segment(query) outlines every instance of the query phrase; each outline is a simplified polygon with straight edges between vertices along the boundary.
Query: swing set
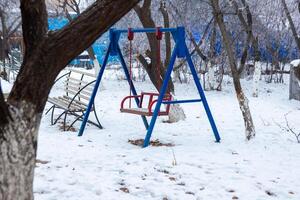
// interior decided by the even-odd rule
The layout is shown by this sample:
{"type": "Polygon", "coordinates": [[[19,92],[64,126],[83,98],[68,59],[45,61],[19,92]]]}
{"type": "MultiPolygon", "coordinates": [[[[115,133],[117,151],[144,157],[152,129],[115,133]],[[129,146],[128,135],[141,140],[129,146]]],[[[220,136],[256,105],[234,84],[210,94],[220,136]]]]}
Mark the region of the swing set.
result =
{"type": "Polygon", "coordinates": [[[105,68],[106,67],[110,56],[117,56],[121,64],[130,88],[129,96],[127,96],[122,100],[120,112],[140,115],[147,131],[144,141],[143,147],[147,147],[149,145],[151,136],[158,116],[168,115],[170,110],[170,105],[172,104],[191,103],[202,102],[215,137],[217,143],[221,140],[203,90],[186,44],[185,41],[185,31],[184,27],[170,28],[162,28],[158,27],[156,28],[132,29],[133,28],[125,29],[110,29],[109,36],[110,41],[107,52],[104,58],[103,64],[100,70],[87,108],[80,128],[78,136],[82,136],[88,120],[90,112],[102,78],[105,68]],[[160,39],[161,41],[164,32],[170,32],[175,42],[175,46],[173,50],[169,64],[161,87],[159,93],[143,92],[138,95],[134,86],[132,79],[132,41],[134,38],[134,33],[155,33],[158,44],[159,50],[157,52],[158,64],[156,70],[160,78],[159,65],[161,61],[160,52],[160,39]],[[170,94],[166,93],[168,84],[174,65],[176,58],[186,58],[188,64],[190,69],[196,86],[199,93],[200,99],[194,99],[174,100],[170,94]],[[120,48],[119,43],[120,35],[126,33],[129,41],[130,58],[129,59],[129,71],[120,48]],[[135,101],[136,107],[132,107],[131,102],[133,100],[135,101]],[[149,125],[146,116],[152,117],[149,125]],[[164,110],[161,110],[161,104],[166,105],[164,110]],[[127,101],[129,106],[127,108],[127,101]],[[146,101],[146,106],[144,105],[146,101]]]}

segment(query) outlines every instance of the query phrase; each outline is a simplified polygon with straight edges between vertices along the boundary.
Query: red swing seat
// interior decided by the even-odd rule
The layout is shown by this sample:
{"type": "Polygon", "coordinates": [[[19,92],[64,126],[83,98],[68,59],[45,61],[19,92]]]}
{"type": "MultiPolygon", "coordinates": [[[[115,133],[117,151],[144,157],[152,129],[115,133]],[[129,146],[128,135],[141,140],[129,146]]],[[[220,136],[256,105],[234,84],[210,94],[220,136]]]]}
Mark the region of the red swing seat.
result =
{"type": "MultiPolygon", "coordinates": [[[[131,93],[132,87],[130,83],[130,95],[125,97],[122,101],[120,110],[121,112],[135,114],[145,116],[152,116],[155,108],[154,106],[157,102],[158,97],[160,93],[143,92],[139,95],[133,96],[135,95],[131,95],[131,93]],[[132,108],[131,105],[131,99],[135,100],[135,98],[138,98],[139,102],[139,106],[138,104],[137,107],[132,108]],[[146,103],[146,107],[142,107],[144,102],[144,105],[147,100],[148,98],[148,102],[146,103]],[[130,105],[126,108],[125,105],[130,105]],[[129,100],[128,104],[125,103],[129,100]]],[[[132,41],[134,37],[134,33],[133,33],[131,28],[129,28],[128,30],[129,50],[130,48],[129,72],[130,82],[132,82],[132,41]]],[[[159,27],[158,27],[155,32],[158,43],[158,49],[157,54],[159,63],[160,63],[161,62],[160,53],[160,41],[162,38],[162,33],[159,27]]],[[[170,108],[170,104],[166,104],[165,110],[159,110],[158,115],[159,116],[168,115],[169,113],[170,108]]],[[[172,97],[170,94],[166,94],[163,99],[162,101],[164,102],[171,101],[172,97]]],[[[157,65],[158,73],[159,71],[159,64],[157,65]]],[[[160,72],[157,76],[159,77],[160,76],[160,72]]]]}
{"type": "MultiPolygon", "coordinates": [[[[129,113],[134,114],[145,116],[152,116],[154,111],[154,106],[157,102],[157,99],[159,95],[159,93],[142,92],[140,95],[132,96],[127,96],[122,100],[121,105],[120,111],[125,113],[129,113]],[[139,99],[139,103],[138,107],[131,108],[129,105],[129,107],[125,107],[127,101],[133,98],[137,98],[139,99]],[[143,107],[143,102],[144,104],[147,98],[148,100],[148,102],[146,104],[147,107],[143,107]]],[[[164,116],[169,114],[170,106],[170,104],[167,104],[165,108],[165,110],[161,110],[158,112],[158,116],[164,116]]],[[[164,98],[163,97],[163,102],[170,101],[171,101],[172,97],[170,94],[166,94],[164,98]]]]}

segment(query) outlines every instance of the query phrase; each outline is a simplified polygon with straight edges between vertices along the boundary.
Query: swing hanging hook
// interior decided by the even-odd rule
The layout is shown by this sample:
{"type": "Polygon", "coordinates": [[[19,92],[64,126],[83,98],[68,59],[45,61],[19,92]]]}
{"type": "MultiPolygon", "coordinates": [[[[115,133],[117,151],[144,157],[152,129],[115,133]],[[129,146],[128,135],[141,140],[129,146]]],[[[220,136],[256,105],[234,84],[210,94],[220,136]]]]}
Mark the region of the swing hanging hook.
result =
{"type": "Polygon", "coordinates": [[[132,28],[128,28],[128,40],[131,41],[134,39],[134,31],[133,33],[132,28]]]}
{"type": "Polygon", "coordinates": [[[161,27],[156,27],[156,33],[155,31],[156,38],[157,40],[161,40],[162,38],[162,34],[163,36],[161,29],[161,27]]]}

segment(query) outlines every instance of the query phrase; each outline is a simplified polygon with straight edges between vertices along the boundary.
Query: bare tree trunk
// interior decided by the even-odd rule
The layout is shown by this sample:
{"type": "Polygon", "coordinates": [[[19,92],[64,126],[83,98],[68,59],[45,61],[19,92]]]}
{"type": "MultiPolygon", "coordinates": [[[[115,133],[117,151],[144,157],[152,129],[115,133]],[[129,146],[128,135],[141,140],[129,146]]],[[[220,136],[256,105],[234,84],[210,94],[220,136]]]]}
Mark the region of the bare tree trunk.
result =
{"type": "Polygon", "coordinates": [[[207,89],[210,90],[214,90],[216,86],[215,68],[216,66],[215,60],[216,54],[215,50],[216,38],[216,23],[214,20],[214,27],[213,25],[212,33],[210,39],[210,45],[209,58],[207,64],[208,72],[207,81],[208,85],[207,89]]]}
{"type": "MultiPolygon", "coordinates": [[[[171,56],[171,37],[169,32],[165,33],[165,44],[166,48],[165,59],[164,65],[166,69],[169,64],[169,63],[171,56]]],[[[160,3],[160,7],[159,9],[162,14],[165,28],[169,28],[170,27],[170,23],[169,16],[168,12],[166,8],[166,2],[162,1],[160,3]]]]}
{"type": "MultiPolygon", "coordinates": [[[[138,58],[140,62],[146,70],[147,74],[148,74],[151,81],[154,85],[158,91],[159,91],[162,84],[164,75],[165,69],[161,62],[159,64],[157,52],[159,51],[158,44],[155,34],[149,33],[147,33],[147,38],[149,43],[150,49],[151,50],[147,50],[145,54],[150,58],[151,62],[149,63],[148,63],[143,55],[138,55],[138,58]]],[[[134,9],[142,24],[144,28],[152,28],[156,27],[154,20],[152,19],[151,12],[151,0],[144,0],[142,7],[141,7],[137,5],[134,9]]],[[[172,80],[170,80],[168,86],[167,92],[173,92],[174,90],[174,86],[172,80]]]]}
{"type": "Polygon", "coordinates": [[[38,131],[43,110],[45,106],[48,95],[56,77],[59,73],[69,62],[90,45],[111,26],[130,10],[139,0],[99,0],[94,3],[84,12],[64,28],[55,32],[48,32],[47,15],[45,1],[33,1],[21,0],[21,11],[22,17],[23,35],[25,46],[25,56],[19,73],[8,99],[8,104],[4,100],[2,91],[0,91],[0,200],[33,200],[33,182],[37,145],[38,131]]]}
{"type": "MultiPolygon", "coordinates": [[[[173,123],[177,122],[186,118],[184,111],[180,105],[181,104],[172,104],[170,107],[170,109],[168,117],[169,118],[168,121],[169,123],[173,123]]],[[[166,53],[164,65],[164,68],[167,69],[171,56],[171,40],[170,33],[166,33],[165,36],[166,53]]],[[[168,12],[166,8],[166,2],[162,1],[160,3],[160,10],[162,14],[165,28],[169,28],[170,26],[169,16],[168,12]]],[[[175,91],[171,91],[173,92],[173,98],[177,98],[175,96],[175,91]]]]}
{"type": "MultiPolygon", "coordinates": [[[[300,51],[300,39],[298,35],[293,21],[289,11],[285,0],[281,0],[281,2],[283,6],[283,8],[289,22],[292,32],[294,38],[298,48],[300,51]]],[[[300,2],[298,5],[299,10],[300,12],[300,2]]]]}
{"type": "Polygon", "coordinates": [[[254,69],[253,86],[253,91],[252,96],[254,97],[258,97],[259,89],[259,83],[261,75],[262,70],[261,63],[259,63],[260,59],[260,52],[258,46],[258,40],[259,39],[255,38],[252,43],[254,47],[254,65],[255,71],[254,69]]]}
{"type": "Polygon", "coordinates": [[[6,19],[5,14],[1,8],[0,11],[0,16],[1,22],[2,34],[0,39],[1,41],[1,59],[3,63],[3,72],[2,70],[1,75],[3,79],[8,81],[9,80],[8,75],[6,68],[6,61],[8,57],[8,39],[6,23],[6,19]]]}
{"type": "Polygon", "coordinates": [[[258,65],[259,64],[255,62],[254,65],[255,71],[254,69],[253,80],[253,89],[252,96],[254,97],[258,97],[259,89],[259,82],[261,74],[261,67],[262,66],[258,65]]]}
{"type": "Polygon", "coordinates": [[[241,111],[243,116],[245,127],[245,129],[246,139],[249,140],[255,136],[255,130],[250,110],[248,103],[248,100],[244,94],[240,83],[239,75],[236,62],[233,51],[232,42],[225,25],[222,12],[219,6],[219,0],[211,0],[211,5],[213,9],[213,14],[215,17],[217,22],[220,29],[224,44],[227,54],[231,71],[233,77],[233,81],[236,93],[240,108],[241,111]]]}
{"type": "Polygon", "coordinates": [[[33,199],[33,192],[32,192],[35,162],[37,146],[37,136],[41,115],[37,115],[34,110],[35,110],[34,106],[24,102],[17,107],[10,106],[9,109],[10,116],[7,124],[1,127],[2,134],[0,138],[0,199],[7,200],[28,200],[33,199]]]}
{"type": "Polygon", "coordinates": [[[240,75],[244,70],[248,55],[249,44],[252,43],[252,46],[254,50],[254,61],[255,71],[253,79],[253,91],[252,96],[257,98],[258,94],[259,82],[261,71],[261,67],[258,62],[260,61],[260,53],[258,45],[258,37],[255,37],[253,33],[253,28],[252,23],[253,25],[252,15],[250,11],[249,7],[246,1],[247,0],[241,0],[244,9],[239,8],[238,4],[235,0],[231,0],[231,1],[236,12],[239,20],[245,31],[247,35],[246,43],[243,51],[242,56],[240,63],[240,67],[238,70],[240,75]],[[242,12],[245,11],[245,13],[246,19],[244,16],[242,12]]]}
{"type": "MultiPolygon", "coordinates": [[[[166,59],[164,63],[159,63],[157,54],[158,48],[157,42],[156,38],[154,34],[149,34],[148,32],[147,36],[150,48],[145,54],[151,59],[151,64],[147,63],[146,59],[142,55],[138,55],[138,59],[146,70],[149,76],[151,81],[155,86],[158,91],[159,91],[162,85],[166,68],[169,63],[171,52],[171,48],[170,35],[168,34],[165,35],[166,49],[166,59]]],[[[156,26],[154,21],[151,15],[151,0],[145,0],[142,7],[138,6],[135,7],[135,11],[137,14],[144,28],[152,28],[156,26]]],[[[186,118],[183,109],[178,105],[172,105],[170,109],[169,116],[169,123],[177,122],[186,118]]],[[[160,10],[162,13],[165,27],[169,27],[169,18],[166,8],[165,10],[165,6],[162,2],[160,6],[160,10]]],[[[167,92],[174,94],[174,86],[171,78],[168,85],[167,92]]]]}

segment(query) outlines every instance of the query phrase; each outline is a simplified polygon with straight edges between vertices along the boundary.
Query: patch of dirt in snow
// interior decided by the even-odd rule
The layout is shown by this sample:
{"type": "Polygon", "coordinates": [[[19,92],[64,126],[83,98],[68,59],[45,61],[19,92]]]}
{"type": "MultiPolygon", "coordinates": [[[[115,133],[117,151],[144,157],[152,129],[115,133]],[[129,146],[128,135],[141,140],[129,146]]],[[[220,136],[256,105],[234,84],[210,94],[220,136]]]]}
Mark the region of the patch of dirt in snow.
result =
{"type": "Polygon", "coordinates": [[[65,126],[63,122],[58,122],[59,124],[59,130],[63,132],[69,130],[67,131],[73,132],[77,132],[77,129],[73,126],[68,125],[66,122],[65,126]]]}
{"type": "MultiPolygon", "coordinates": [[[[166,146],[167,147],[171,147],[175,146],[174,144],[170,143],[165,143],[161,142],[158,139],[150,141],[150,145],[156,147],[166,146]]],[[[129,139],[128,142],[131,144],[142,147],[144,143],[144,139],[139,139],[133,140],[129,139]]]]}

